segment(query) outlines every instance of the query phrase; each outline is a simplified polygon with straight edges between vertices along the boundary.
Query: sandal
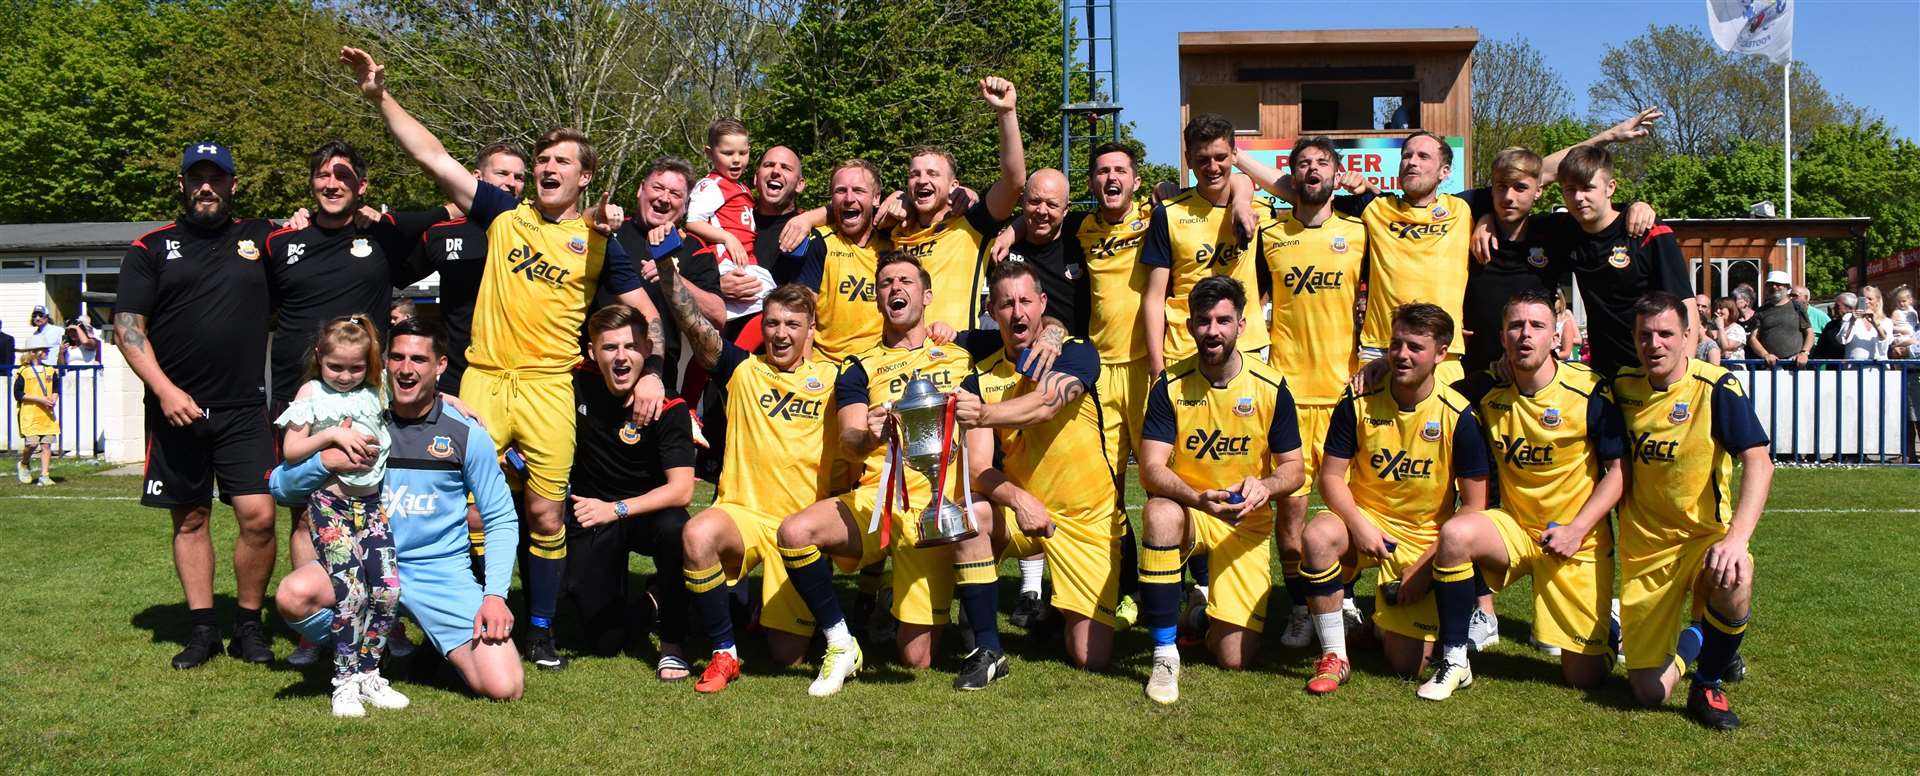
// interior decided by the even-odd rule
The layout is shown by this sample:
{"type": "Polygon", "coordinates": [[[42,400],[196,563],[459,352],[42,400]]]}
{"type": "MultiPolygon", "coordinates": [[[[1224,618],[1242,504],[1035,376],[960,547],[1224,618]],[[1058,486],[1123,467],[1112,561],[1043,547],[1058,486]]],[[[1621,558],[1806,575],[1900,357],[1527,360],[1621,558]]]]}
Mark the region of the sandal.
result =
{"type": "Polygon", "coordinates": [[[678,655],[662,655],[657,662],[656,671],[656,678],[661,682],[678,682],[688,680],[691,676],[691,665],[682,657],[678,655]],[[669,671],[681,671],[681,676],[670,677],[665,674],[669,671]]]}

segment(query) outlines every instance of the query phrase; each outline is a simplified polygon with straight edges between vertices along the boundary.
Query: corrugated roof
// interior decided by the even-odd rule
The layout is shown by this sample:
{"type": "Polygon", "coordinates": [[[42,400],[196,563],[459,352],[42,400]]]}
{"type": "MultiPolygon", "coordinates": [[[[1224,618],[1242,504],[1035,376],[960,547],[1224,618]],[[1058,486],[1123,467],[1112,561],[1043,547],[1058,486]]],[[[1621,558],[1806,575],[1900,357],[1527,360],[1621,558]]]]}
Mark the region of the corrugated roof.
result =
{"type": "Polygon", "coordinates": [[[83,222],[40,224],[12,224],[0,225],[0,253],[38,253],[58,251],[109,250],[116,252],[124,250],[134,239],[170,221],[139,221],[135,222],[83,222]]]}

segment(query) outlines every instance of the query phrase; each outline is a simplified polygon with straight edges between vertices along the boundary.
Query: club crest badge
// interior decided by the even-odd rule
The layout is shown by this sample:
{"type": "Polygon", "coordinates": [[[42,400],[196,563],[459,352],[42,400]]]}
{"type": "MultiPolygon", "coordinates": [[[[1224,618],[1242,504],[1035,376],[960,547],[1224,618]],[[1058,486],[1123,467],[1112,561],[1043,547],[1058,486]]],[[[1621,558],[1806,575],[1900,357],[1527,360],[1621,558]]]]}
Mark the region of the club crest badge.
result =
{"type": "Polygon", "coordinates": [[[427,449],[428,454],[436,458],[445,459],[451,457],[455,451],[450,436],[439,435],[432,438],[431,442],[427,449]]]}
{"type": "Polygon", "coordinates": [[[1443,205],[1435,204],[1431,209],[1431,216],[1435,219],[1443,219],[1447,217],[1450,211],[1446,209],[1443,205]]]}
{"type": "Polygon", "coordinates": [[[1442,435],[1441,424],[1438,420],[1430,420],[1425,423],[1420,433],[1422,439],[1429,442],[1436,442],[1440,440],[1442,435]]]}
{"type": "Polygon", "coordinates": [[[587,251],[588,244],[586,238],[582,237],[574,237],[567,245],[568,249],[577,254],[584,255],[587,251]]]}
{"type": "Polygon", "coordinates": [[[1689,406],[1688,402],[1675,402],[1674,406],[1669,414],[1668,419],[1673,423],[1678,424],[1687,422],[1691,417],[1689,406]]]}
{"type": "Polygon", "coordinates": [[[245,260],[254,261],[258,260],[260,253],[255,241],[251,240],[239,240],[236,245],[236,249],[239,256],[245,260]]]}
{"type": "Polygon", "coordinates": [[[1345,253],[1348,249],[1348,244],[1344,235],[1333,237],[1330,246],[1330,250],[1335,253],[1345,253]]]}
{"type": "Polygon", "coordinates": [[[1541,422],[1544,427],[1548,429],[1556,429],[1562,425],[1562,417],[1559,408],[1546,408],[1541,417],[1541,422]]]}
{"type": "Polygon", "coordinates": [[[809,376],[805,381],[804,385],[806,389],[811,392],[816,392],[824,389],[824,384],[817,377],[809,376]]]}
{"type": "Polygon", "coordinates": [[[940,359],[944,358],[945,352],[940,348],[936,346],[929,348],[928,353],[929,358],[936,359],[940,359]]]}
{"type": "Polygon", "coordinates": [[[1527,259],[1528,264],[1535,268],[1544,268],[1549,263],[1543,248],[1538,246],[1534,246],[1529,248],[1527,259]]]}
{"type": "Polygon", "coordinates": [[[1252,397],[1240,397],[1237,401],[1233,409],[1234,414],[1241,416],[1251,416],[1254,412],[1254,401],[1252,397]]]}
{"type": "Polygon", "coordinates": [[[1128,223],[1129,228],[1135,231],[1139,231],[1144,229],[1146,225],[1141,219],[1135,219],[1128,223]]]}
{"type": "Polygon", "coordinates": [[[372,251],[372,247],[369,240],[365,238],[356,238],[353,242],[350,248],[350,254],[357,258],[365,258],[371,255],[372,251]]]}
{"type": "Polygon", "coordinates": [[[619,429],[618,434],[619,439],[624,443],[630,445],[636,444],[641,437],[639,428],[635,426],[633,422],[628,421],[619,429]]]}
{"type": "Polygon", "coordinates": [[[1608,259],[1608,264],[1616,269],[1625,269],[1629,267],[1631,263],[1631,258],[1626,246],[1613,246],[1608,259]]]}

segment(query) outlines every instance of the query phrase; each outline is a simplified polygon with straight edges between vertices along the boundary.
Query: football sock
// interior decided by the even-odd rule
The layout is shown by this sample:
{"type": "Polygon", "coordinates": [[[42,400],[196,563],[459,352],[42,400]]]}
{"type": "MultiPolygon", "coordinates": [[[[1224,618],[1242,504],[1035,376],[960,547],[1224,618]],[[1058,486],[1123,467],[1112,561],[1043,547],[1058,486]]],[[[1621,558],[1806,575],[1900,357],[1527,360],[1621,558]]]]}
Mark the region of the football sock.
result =
{"type": "Polygon", "coordinates": [[[1720,683],[1725,671],[1738,651],[1749,617],[1730,618],[1723,615],[1709,605],[1706,609],[1704,636],[1701,649],[1694,673],[1694,682],[1715,686],[1720,683]]]}
{"type": "Polygon", "coordinates": [[[1021,593],[1038,595],[1042,593],[1046,562],[1044,557],[1022,558],[1017,561],[1021,577],[1021,593]]]}
{"type": "Polygon", "coordinates": [[[974,636],[976,648],[999,652],[1003,652],[997,627],[997,564],[992,558],[977,561],[956,563],[954,567],[955,579],[954,595],[960,604],[974,636]]]}
{"type": "Polygon", "coordinates": [[[1186,567],[1196,585],[1202,588],[1207,588],[1210,583],[1210,572],[1208,562],[1209,556],[1204,554],[1196,554],[1188,560],[1186,567]]]}
{"type": "Polygon", "coordinates": [[[214,609],[209,608],[202,608],[190,609],[189,616],[190,624],[197,627],[202,626],[213,627],[217,626],[217,621],[214,609]]]}
{"type": "Polygon", "coordinates": [[[816,624],[832,644],[843,645],[852,640],[845,626],[845,615],[833,590],[831,565],[817,547],[809,545],[801,548],[779,547],[779,552],[791,583],[811,611],[816,624]],[[838,640],[828,631],[838,625],[838,640]]]}
{"type": "Polygon", "coordinates": [[[1297,560],[1282,560],[1282,570],[1283,584],[1288,596],[1290,604],[1295,608],[1302,608],[1306,606],[1306,582],[1301,570],[1301,562],[1297,560]]]}
{"type": "Polygon", "coordinates": [[[1340,611],[1312,615],[1314,626],[1320,640],[1323,653],[1332,653],[1344,660],[1348,658],[1345,636],[1344,616],[1340,611]]]}
{"type": "Polygon", "coordinates": [[[530,532],[525,584],[528,601],[530,625],[549,630],[556,611],[567,552],[566,536],[563,532],[552,534],[530,532]]]}
{"type": "Polygon", "coordinates": [[[484,530],[479,531],[471,530],[468,532],[470,544],[470,555],[477,557],[484,557],[486,550],[486,542],[484,530]]]}
{"type": "Polygon", "coordinates": [[[234,624],[237,625],[245,623],[258,624],[261,620],[261,610],[257,608],[235,607],[234,624]]]}
{"type": "Polygon", "coordinates": [[[684,568],[685,586],[691,595],[694,605],[707,629],[710,648],[716,652],[731,650],[734,644],[729,595],[722,566],[717,563],[708,568],[700,569],[684,568]]]}
{"type": "Polygon", "coordinates": [[[1119,572],[1120,576],[1118,590],[1121,597],[1137,596],[1139,587],[1139,552],[1137,538],[1129,525],[1119,540],[1120,562],[1119,572]]]}
{"type": "Polygon", "coordinates": [[[1469,628],[1472,613],[1477,606],[1473,583],[1475,576],[1471,562],[1453,566],[1443,566],[1436,563],[1433,569],[1433,592],[1439,623],[1438,643],[1447,651],[1447,659],[1451,662],[1455,656],[1454,648],[1459,646],[1461,657],[1470,641],[1469,628]]]}
{"type": "Polygon", "coordinates": [[[1159,547],[1143,543],[1140,554],[1140,576],[1139,599],[1140,621],[1152,638],[1156,655],[1164,655],[1162,649],[1175,650],[1177,625],[1179,615],[1181,564],[1179,546],[1159,547]]]}
{"type": "Polygon", "coordinates": [[[1682,630],[1677,640],[1675,654],[1685,664],[1693,663],[1700,655],[1704,640],[1704,627],[1698,622],[1690,624],[1682,630]]]}

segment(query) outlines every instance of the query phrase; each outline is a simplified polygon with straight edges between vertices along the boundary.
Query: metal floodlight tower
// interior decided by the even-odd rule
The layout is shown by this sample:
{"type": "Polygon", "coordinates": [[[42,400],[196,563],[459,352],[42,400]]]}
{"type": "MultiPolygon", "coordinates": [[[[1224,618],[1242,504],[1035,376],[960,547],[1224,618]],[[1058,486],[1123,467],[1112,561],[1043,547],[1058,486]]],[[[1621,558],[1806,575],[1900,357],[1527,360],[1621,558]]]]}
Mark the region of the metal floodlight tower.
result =
{"type": "Polygon", "coordinates": [[[1102,143],[1120,140],[1120,105],[1117,96],[1117,36],[1115,0],[1061,0],[1062,43],[1061,169],[1072,182],[1092,168],[1092,150],[1102,143]],[[1076,17],[1084,22],[1085,35],[1081,40],[1085,52],[1084,67],[1076,72],[1074,32],[1076,17]],[[1080,166],[1075,165],[1075,151],[1084,146],[1080,166]]]}

